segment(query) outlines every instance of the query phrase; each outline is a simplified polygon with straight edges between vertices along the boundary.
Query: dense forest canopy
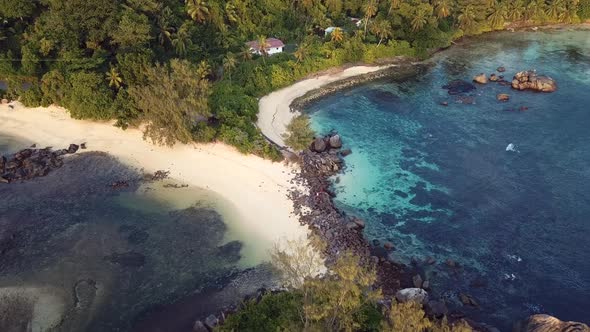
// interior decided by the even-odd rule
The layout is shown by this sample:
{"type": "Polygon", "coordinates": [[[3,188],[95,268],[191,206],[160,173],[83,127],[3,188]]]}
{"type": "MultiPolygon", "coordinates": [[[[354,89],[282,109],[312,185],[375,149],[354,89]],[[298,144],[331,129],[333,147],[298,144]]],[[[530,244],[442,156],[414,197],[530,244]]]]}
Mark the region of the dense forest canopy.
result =
{"type": "Polygon", "coordinates": [[[530,24],[560,22],[575,23],[590,18],[590,0],[260,0],[68,0],[0,0],[0,80],[7,82],[9,89],[3,93],[30,106],[55,104],[66,107],[75,118],[116,119],[119,126],[125,127],[143,122],[147,124],[146,136],[159,143],[219,140],[236,146],[242,151],[277,159],[279,154],[263,137],[254,124],[257,114],[257,97],[289,84],[313,72],[351,62],[373,63],[376,59],[397,56],[425,56],[429,50],[448,46],[453,39],[505,27],[507,23],[530,24]],[[265,46],[267,37],[281,38],[287,45],[287,52],[269,57],[252,55],[244,42],[255,40],[265,46]],[[323,28],[338,27],[326,35],[323,28]],[[361,19],[357,25],[351,18],[361,19]]]}

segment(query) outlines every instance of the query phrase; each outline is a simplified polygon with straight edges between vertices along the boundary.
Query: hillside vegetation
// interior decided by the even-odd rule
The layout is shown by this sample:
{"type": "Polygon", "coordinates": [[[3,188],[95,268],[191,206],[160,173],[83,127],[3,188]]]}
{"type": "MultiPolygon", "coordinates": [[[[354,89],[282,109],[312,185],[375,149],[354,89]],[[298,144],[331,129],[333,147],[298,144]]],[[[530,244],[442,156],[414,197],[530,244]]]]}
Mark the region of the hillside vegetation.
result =
{"type": "Polygon", "coordinates": [[[0,80],[8,83],[8,91],[0,92],[10,98],[20,98],[25,105],[34,106],[55,104],[66,107],[74,118],[103,120],[115,118],[122,129],[146,122],[145,136],[157,143],[169,144],[192,141],[206,142],[217,140],[236,146],[240,151],[275,159],[281,158],[279,152],[266,141],[254,124],[257,116],[257,98],[320,70],[355,62],[373,63],[377,59],[398,56],[425,56],[429,50],[448,46],[453,39],[501,28],[508,22],[543,23],[561,22],[574,23],[590,18],[590,0],[431,0],[188,0],[184,2],[176,0],[0,0],[0,80]],[[245,46],[245,42],[256,39],[263,46],[270,37],[281,38],[287,45],[287,52],[269,57],[253,56],[245,46]],[[322,29],[330,26],[339,27],[326,36],[322,29]],[[352,17],[362,19],[358,25],[353,22],[352,17]]]}

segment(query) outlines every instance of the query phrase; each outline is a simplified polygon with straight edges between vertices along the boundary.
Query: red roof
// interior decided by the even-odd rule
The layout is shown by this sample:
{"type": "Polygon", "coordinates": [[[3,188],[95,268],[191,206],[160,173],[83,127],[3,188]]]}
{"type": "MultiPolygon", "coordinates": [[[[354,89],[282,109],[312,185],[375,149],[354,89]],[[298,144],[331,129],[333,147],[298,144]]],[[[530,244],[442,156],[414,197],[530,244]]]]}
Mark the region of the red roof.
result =
{"type": "MultiPolygon", "coordinates": [[[[275,38],[267,38],[266,40],[268,47],[266,48],[276,48],[285,47],[284,43],[280,40],[275,38]]],[[[251,41],[246,43],[249,47],[253,49],[257,50],[261,49],[258,41],[251,41]]]]}

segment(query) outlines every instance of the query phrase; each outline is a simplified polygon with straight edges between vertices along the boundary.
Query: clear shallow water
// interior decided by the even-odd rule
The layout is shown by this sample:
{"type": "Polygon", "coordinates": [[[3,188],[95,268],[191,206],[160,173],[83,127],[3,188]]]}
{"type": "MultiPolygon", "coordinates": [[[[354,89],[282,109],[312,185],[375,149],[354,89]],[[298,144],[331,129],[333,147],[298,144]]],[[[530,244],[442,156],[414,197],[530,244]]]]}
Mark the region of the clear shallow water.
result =
{"type": "Polygon", "coordinates": [[[435,56],[432,67],[412,79],[401,82],[387,80],[375,82],[322,99],[308,108],[314,129],[321,133],[336,129],[354,153],[346,158],[348,169],[334,183],[337,204],[344,210],[364,217],[368,222],[366,233],[370,239],[392,240],[396,245],[395,258],[408,262],[413,258],[422,261],[431,256],[437,259],[437,265],[419,265],[435,288],[434,295],[460,307],[456,294],[461,291],[473,295],[481,304],[481,309],[459,308],[473,316],[508,331],[514,321],[536,312],[551,313],[563,319],[590,322],[590,247],[586,238],[590,232],[590,149],[590,31],[563,32],[554,31],[534,33],[503,33],[482,37],[464,46],[458,46],[435,56]],[[520,70],[535,69],[556,79],[560,90],[551,94],[512,91],[510,87],[493,84],[482,86],[472,93],[475,105],[461,104],[440,87],[453,79],[469,80],[480,72],[493,73],[498,66],[505,66],[507,79],[520,70]],[[450,258],[460,263],[461,269],[453,271],[442,262],[450,258]],[[506,104],[496,101],[496,93],[508,93],[512,98],[506,104]],[[506,152],[508,143],[514,143],[518,152],[506,152]],[[449,107],[440,106],[441,101],[449,101],[449,107]],[[506,274],[515,276],[515,280],[506,280],[506,274]],[[527,111],[517,111],[522,106],[528,107],[527,111]]]}
{"type": "MultiPolygon", "coordinates": [[[[64,166],[45,177],[21,183],[0,186],[0,311],[27,316],[27,309],[14,313],[10,311],[12,297],[7,297],[7,289],[16,289],[21,298],[31,294],[51,294],[51,308],[62,308],[64,319],[58,331],[129,331],[137,324],[141,332],[161,330],[190,331],[195,319],[218,309],[269,283],[272,277],[267,273],[251,244],[256,240],[237,235],[231,205],[210,191],[194,187],[172,188],[167,185],[183,184],[172,180],[143,183],[136,181],[142,175],[104,153],[79,153],[68,158],[64,166]],[[129,180],[129,188],[114,190],[108,185],[118,180],[129,180]],[[257,266],[244,277],[244,269],[257,266]]],[[[12,152],[31,144],[17,138],[0,136],[0,153],[12,152]]]]}

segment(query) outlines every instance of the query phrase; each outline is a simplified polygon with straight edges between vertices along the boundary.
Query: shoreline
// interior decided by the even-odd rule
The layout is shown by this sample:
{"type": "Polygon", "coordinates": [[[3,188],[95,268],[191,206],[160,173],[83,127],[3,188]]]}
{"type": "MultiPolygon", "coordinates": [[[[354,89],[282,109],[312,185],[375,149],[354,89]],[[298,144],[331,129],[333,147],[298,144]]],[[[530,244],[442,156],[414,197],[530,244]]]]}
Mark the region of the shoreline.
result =
{"type": "MultiPolygon", "coordinates": [[[[556,24],[538,25],[508,26],[504,29],[485,32],[480,35],[464,37],[455,41],[448,47],[433,51],[428,58],[421,61],[411,61],[414,59],[403,57],[390,58],[391,63],[385,64],[376,64],[346,65],[329,69],[312,75],[291,85],[271,93],[260,98],[257,125],[266,139],[282,148],[286,148],[282,135],[286,133],[286,128],[293,118],[301,114],[301,109],[311,102],[336,92],[375,80],[395,75],[407,75],[410,70],[417,70],[419,66],[429,64],[435,55],[440,53],[457,45],[463,45],[473,38],[492,33],[513,32],[530,32],[566,29],[577,30],[590,30],[590,21],[577,24],[556,24]]],[[[381,59],[381,62],[387,62],[388,59],[381,59]]]]}
{"type": "Polygon", "coordinates": [[[170,171],[170,177],[196,187],[208,190],[225,200],[221,206],[227,207],[219,213],[232,220],[224,220],[232,229],[228,231],[232,237],[237,234],[252,241],[244,244],[244,252],[256,257],[247,257],[249,262],[268,260],[268,251],[275,242],[283,238],[299,238],[308,235],[307,227],[301,225],[293,210],[292,200],[286,195],[296,186],[292,183],[297,171],[294,167],[272,162],[255,156],[242,154],[232,147],[220,143],[208,144],[178,144],[173,147],[156,146],[144,140],[141,132],[136,129],[128,129],[124,131],[112,125],[112,122],[95,122],[72,119],[65,109],[54,106],[46,108],[27,108],[17,102],[13,102],[14,109],[10,109],[7,105],[0,105],[0,131],[4,134],[35,143],[40,147],[51,146],[58,148],[74,143],[78,144],[87,143],[87,151],[102,151],[114,156],[126,165],[152,173],[159,170],[170,171]]]}
{"type": "Polygon", "coordinates": [[[258,119],[256,124],[268,140],[269,140],[284,149],[285,145],[282,135],[286,132],[286,127],[298,113],[291,110],[291,105],[294,100],[305,95],[307,93],[320,89],[326,85],[331,83],[381,71],[396,66],[394,63],[389,65],[375,66],[366,65],[343,68],[342,67],[333,69],[328,74],[316,74],[315,77],[302,80],[282,89],[273,92],[263,97],[259,101],[259,106],[258,119]]]}

